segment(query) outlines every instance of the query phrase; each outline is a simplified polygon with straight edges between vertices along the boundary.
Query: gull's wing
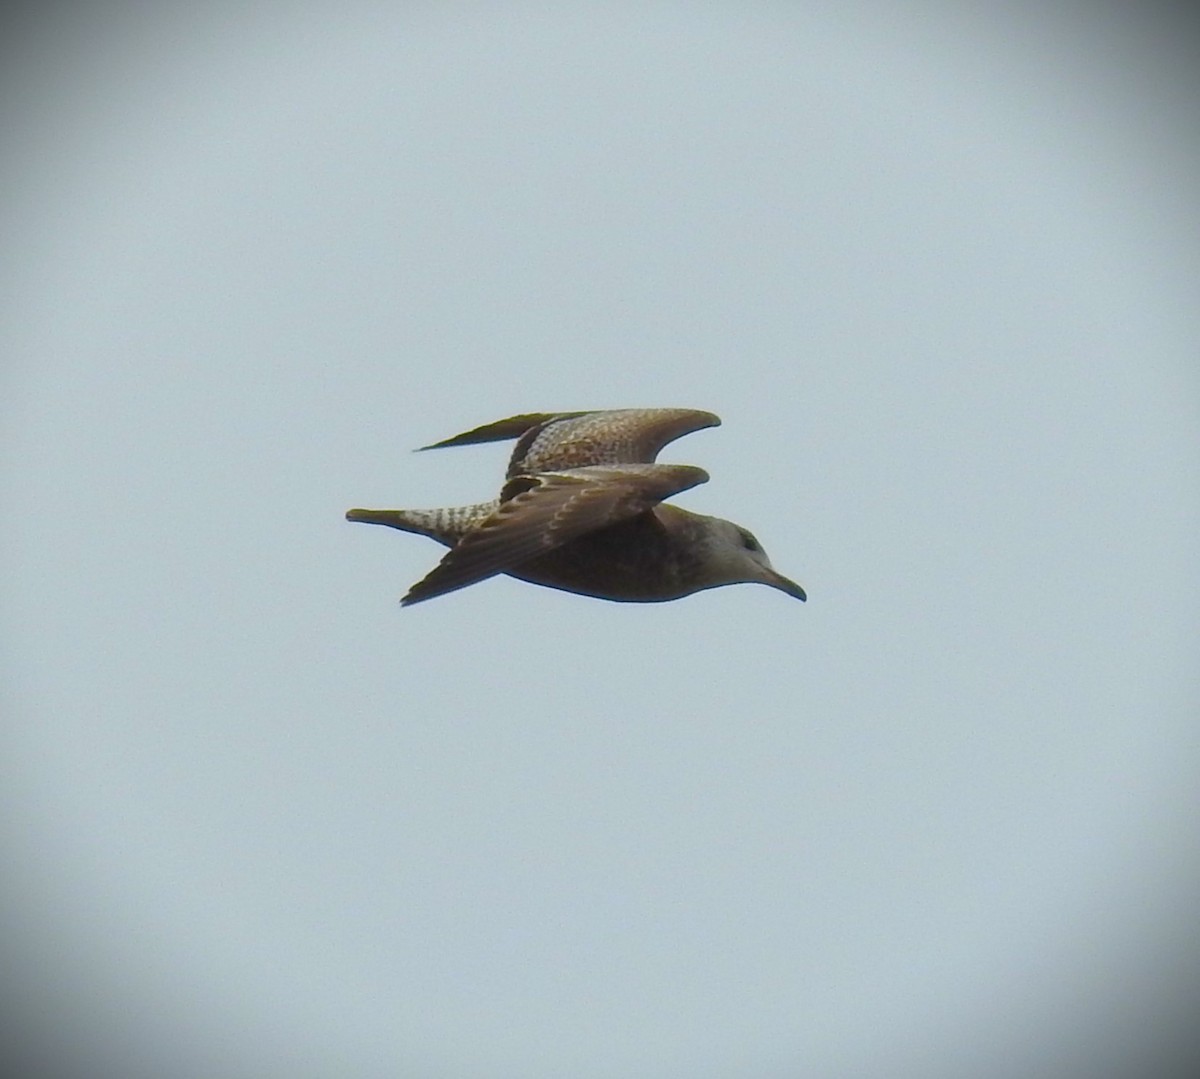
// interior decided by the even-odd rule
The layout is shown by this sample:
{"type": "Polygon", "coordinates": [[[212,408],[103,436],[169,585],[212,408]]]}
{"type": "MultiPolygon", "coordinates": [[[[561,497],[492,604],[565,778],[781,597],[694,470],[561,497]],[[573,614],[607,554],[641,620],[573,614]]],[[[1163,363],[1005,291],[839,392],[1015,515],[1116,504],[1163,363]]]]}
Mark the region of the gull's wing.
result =
{"type": "Polygon", "coordinates": [[[453,591],[513,568],[588,533],[636,516],[671,496],[708,480],[708,474],[701,468],[685,465],[661,465],[640,463],[617,468],[591,467],[516,477],[506,485],[500,506],[476,528],[464,536],[430,573],[410,589],[401,604],[408,605],[453,591]]]}
{"type": "Polygon", "coordinates": [[[699,410],[662,408],[522,414],[488,424],[422,448],[432,449],[513,439],[519,440],[513,452],[507,474],[509,479],[524,473],[557,471],[600,465],[653,462],[664,446],[683,435],[721,423],[714,413],[699,410]]]}

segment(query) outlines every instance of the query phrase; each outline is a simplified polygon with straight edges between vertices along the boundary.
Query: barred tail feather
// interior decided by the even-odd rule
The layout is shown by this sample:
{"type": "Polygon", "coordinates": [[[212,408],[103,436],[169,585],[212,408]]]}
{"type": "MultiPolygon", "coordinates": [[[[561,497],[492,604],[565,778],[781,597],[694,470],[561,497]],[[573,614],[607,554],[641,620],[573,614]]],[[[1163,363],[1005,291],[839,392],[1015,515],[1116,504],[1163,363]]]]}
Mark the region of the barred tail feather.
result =
{"type": "Polygon", "coordinates": [[[380,525],[431,538],[447,546],[454,546],[463,535],[491,513],[497,503],[493,501],[476,505],[424,510],[391,510],[355,508],[347,511],[346,518],[350,522],[380,525]]]}

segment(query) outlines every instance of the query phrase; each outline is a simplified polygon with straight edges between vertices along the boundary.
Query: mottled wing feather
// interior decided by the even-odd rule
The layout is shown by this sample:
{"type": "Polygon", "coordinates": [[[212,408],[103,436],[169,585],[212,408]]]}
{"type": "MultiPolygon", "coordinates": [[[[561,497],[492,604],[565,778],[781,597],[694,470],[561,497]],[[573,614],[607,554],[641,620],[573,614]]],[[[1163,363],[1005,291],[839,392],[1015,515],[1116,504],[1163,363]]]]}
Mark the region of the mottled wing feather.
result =
{"type": "Polygon", "coordinates": [[[540,425],[531,425],[521,437],[513,452],[507,474],[509,478],[524,473],[555,471],[592,466],[653,462],[665,445],[686,434],[721,423],[713,413],[692,409],[624,409],[559,415],[540,425]]]}
{"type": "Polygon", "coordinates": [[[670,496],[708,480],[705,470],[687,465],[634,464],[624,468],[595,467],[529,476],[532,486],[506,500],[475,529],[466,535],[425,578],[411,588],[402,601],[406,606],[473,584],[526,562],[583,535],[638,515],[670,496]]]}

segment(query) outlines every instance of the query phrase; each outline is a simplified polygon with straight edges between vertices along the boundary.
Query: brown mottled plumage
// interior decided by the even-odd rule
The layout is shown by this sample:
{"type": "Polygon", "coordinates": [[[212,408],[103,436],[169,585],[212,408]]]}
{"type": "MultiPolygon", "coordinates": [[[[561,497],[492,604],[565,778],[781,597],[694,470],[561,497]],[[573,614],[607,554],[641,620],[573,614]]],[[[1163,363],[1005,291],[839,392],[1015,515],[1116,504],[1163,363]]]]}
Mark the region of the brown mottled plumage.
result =
{"type": "Polygon", "coordinates": [[[731,522],[692,513],[665,503],[665,499],[708,480],[708,473],[695,466],[654,463],[665,444],[687,433],[721,423],[712,413],[683,409],[634,409],[584,412],[523,414],[486,425],[422,449],[517,439],[500,495],[493,501],[468,506],[428,510],[349,510],[347,520],[382,525],[428,536],[451,548],[434,570],[411,588],[401,603],[408,605],[450,592],[501,573],[541,585],[609,600],[639,602],[666,601],[725,584],[758,581],[805,600],[804,589],[776,572],[752,534],[731,522]]]}

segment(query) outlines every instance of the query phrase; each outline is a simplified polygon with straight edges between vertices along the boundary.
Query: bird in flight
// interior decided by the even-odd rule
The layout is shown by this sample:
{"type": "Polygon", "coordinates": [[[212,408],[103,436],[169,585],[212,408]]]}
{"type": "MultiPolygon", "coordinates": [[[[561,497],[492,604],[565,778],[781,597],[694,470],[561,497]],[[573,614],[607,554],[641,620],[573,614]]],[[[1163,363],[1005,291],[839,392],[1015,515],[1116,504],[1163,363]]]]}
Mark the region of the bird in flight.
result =
{"type": "Polygon", "coordinates": [[[422,602],[503,573],[528,582],[588,596],[622,602],[656,602],[677,599],[705,589],[736,583],[763,583],[805,601],[804,588],[775,571],[760,544],[748,530],[729,521],[686,511],[664,500],[710,479],[703,469],[689,465],[655,463],[663,446],[687,433],[721,424],[713,413],[686,409],[628,409],[557,413],[527,413],[488,424],[421,449],[441,448],[513,439],[517,440],[499,496],[488,502],[449,508],[417,510],[350,509],[345,516],[349,521],[381,525],[429,537],[450,548],[438,565],[403,596],[402,606],[422,602]]]}

